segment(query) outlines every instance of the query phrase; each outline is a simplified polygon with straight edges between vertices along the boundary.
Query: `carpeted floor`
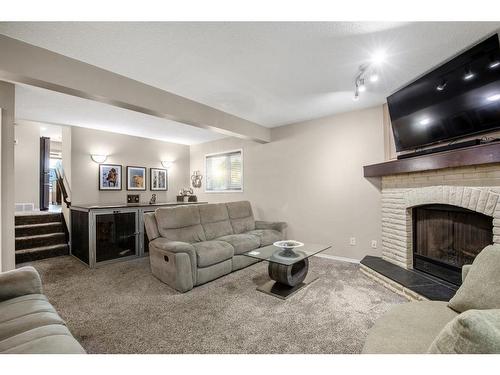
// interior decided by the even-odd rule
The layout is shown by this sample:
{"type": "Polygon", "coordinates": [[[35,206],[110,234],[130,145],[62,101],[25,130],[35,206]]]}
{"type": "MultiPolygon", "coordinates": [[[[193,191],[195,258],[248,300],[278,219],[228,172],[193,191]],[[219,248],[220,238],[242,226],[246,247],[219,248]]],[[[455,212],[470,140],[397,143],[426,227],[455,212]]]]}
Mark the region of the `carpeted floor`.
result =
{"type": "Polygon", "coordinates": [[[393,305],[407,301],[362,275],[358,265],[315,257],[311,258],[310,271],[320,275],[319,280],[286,301],[256,291],[256,287],[268,280],[266,262],[236,272],[182,294],[176,292],[152,276],[149,267],[149,258],[145,258],[112,264],[91,271],[69,255],[30,263],[42,274],[45,293],[66,322],[71,331],[89,353],[359,353],[369,329],[377,318],[393,305]]]}

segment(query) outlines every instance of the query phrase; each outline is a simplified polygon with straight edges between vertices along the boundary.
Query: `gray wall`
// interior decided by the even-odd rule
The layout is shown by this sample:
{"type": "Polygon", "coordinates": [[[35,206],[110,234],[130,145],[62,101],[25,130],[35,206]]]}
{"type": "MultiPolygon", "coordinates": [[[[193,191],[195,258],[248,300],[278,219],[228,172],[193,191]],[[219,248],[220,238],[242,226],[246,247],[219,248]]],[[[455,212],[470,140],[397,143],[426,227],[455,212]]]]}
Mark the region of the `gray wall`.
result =
{"type": "Polygon", "coordinates": [[[15,268],[14,237],[14,137],[15,99],[15,86],[9,83],[0,81],[0,108],[2,108],[1,116],[0,147],[0,225],[1,229],[0,234],[0,257],[1,261],[0,266],[3,271],[9,270],[15,268]]]}
{"type": "MultiPolygon", "coordinates": [[[[69,172],[71,181],[71,197],[73,204],[92,203],[111,203],[126,202],[126,194],[140,194],[141,202],[148,202],[152,193],[157,194],[157,202],[175,201],[178,190],[189,185],[189,146],[95,130],[76,127],[71,127],[71,167],[69,172]],[[98,191],[98,164],[91,160],[90,154],[108,154],[107,164],[122,164],[122,191],[98,191]],[[149,167],[162,168],[160,160],[174,160],[173,166],[169,171],[169,188],[167,192],[150,191],[149,182],[149,167]],[[126,190],[126,165],[147,167],[147,190],[140,192],[126,190]]],[[[63,145],[67,138],[63,132],[63,145]]],[[[63,155],[63,166],[67,158],[63,155]]]]}
{"type": "Polygon", "coordinates": [[[15,136],[17,143],[14,148],[15,152],[15,203],[33,203],[38,210],[39,205],[39,165],[40,143],[40,130],[39,125],[19,123],[15,125],[15,136]]]}
{"type": "Polygon", "coordinates": [[[220,202],[247,199],[251,201],[257,218],[268,220],[283,220],[289,223],[288,237],[301,241],[334,245],[328,254],[350,258],[359,259],[368,254],[381,255],[381,207],[379,187],[363,177],[363,165],[384,161],[383,113],[381,106],[360,111],[347,113],[317,120],[280,127],[272,130],[272,143],[262,144],[232,138],[191,146],[191,171],[199,169],[204,176],[204,154],[242,148],[244,162],[244,193],[204,193],[204,185],[195,191],[201,199],[211,202],[220,202]],[[349,237],[356,237],[356,246],[349,245],[349,237]],[[377,240],[378,249],[371,249],[371,240],[377,240]]]}

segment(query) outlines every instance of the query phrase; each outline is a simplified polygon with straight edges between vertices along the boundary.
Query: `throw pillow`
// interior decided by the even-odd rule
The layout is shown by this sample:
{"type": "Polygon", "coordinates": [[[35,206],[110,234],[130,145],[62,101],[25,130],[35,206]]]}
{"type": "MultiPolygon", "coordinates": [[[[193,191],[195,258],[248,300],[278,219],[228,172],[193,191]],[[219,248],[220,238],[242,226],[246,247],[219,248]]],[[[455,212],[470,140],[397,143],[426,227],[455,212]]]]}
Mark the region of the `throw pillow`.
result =
{"type": "Polygon", "coordinates": [[[429,348],[428,353],[439,354],[500,354],[500,309],[493,309],[489,310],[469,310],[459,315],[447,324],[433,342],[429,348]]]}
{"type": "Polygon", "coordinates": [[[476,257],[462,285],[458,290],[454,297],[450,300],[448,306],[454,310],[460,313],[470,309],[500,309],[500,245],[490,245],[483,249],[476,257]]]}

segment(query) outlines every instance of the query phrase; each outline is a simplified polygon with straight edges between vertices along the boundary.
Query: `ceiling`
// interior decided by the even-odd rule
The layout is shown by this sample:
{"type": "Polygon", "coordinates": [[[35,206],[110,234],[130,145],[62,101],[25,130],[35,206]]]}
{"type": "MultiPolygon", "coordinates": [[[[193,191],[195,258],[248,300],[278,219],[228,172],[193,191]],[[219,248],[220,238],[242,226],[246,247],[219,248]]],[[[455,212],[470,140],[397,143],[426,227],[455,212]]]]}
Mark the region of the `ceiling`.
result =
{"type": "MultiPolygon", "coordinates": [[[[228,22],[224,23],[168,22],[119,23],[23,22],[15,23],[1,22],[0,33],[106,69],[202,103],[268,127],[272,127],[382,104],[390,93],[476,41],[500,28],[500,22],[429,22],[407,23],[381,22],[228,22]],[[387,61],[380,69],[380,82],[369,86],[359,101],[353,101],[353,80],[359,65],[368,61],[373,53],[383,49],[387,55],[387,61]]],[[[201,142],[222,137],[209,131],[126,111],[76,98],[65,98],[57,94],[47,94],[34,89],[22,88],[17,95],[19,102],[19,116],[38,120],[49,119],[53,122],[87,123],[94,127],[101,126],[144,135],[140,128],[150,123],[155,135],[188,144],[201,142]],[[85,109],[77,110],[83,104],[85,109]]]]}
{"type": "Polygon", "coordinates": [[[182,144],[190,145],[224,138],[223,135],[207,130],[144,114],[85,99],[25,85],[16,85],[16,117],[18,121],[25,120],[82,127],[105,131],[112,132],[182,144]]]}

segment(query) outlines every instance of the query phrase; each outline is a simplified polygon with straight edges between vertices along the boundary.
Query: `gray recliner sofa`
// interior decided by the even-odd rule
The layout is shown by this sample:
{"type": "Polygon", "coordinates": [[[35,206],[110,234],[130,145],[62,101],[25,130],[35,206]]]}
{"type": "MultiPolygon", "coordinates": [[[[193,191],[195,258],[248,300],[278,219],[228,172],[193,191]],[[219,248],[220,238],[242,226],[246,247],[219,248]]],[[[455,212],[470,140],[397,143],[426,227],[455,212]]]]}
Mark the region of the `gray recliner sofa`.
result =
{"type": "Polygon", "coordinates": [[[32,267],[23,267],[9,272],[0,273],[0,353],[13,354],[81,354],[86,352],[72,335],[61,318],[53,307],[42,293],[41,279],[37,271],[32,267]]]}
{"type": "MultiPolygon", "coordinates": [[[[432,343],[447,324],[460,314],[448,307],[448,302],[440,301],[419,301],[401,304],[394,307],[376,321],[374,325],[370,330],[363,349],[363,354],[422,354],[427,353],[429,348],[432,343]]],[[[471,265],[467,265],[462,268],[462,278],[464,281],[470,269],[471,265]]]]}
{"type": "Polygon", "coordinates": [[[208,282],[232,272],[256,263],[258,260],[242,255],[245,252],[269,245],[276,241],[284,239],[286,223],[276,222],[255,221],[250,203],[245,201],[227,203],[180,206],[161,208],[152,213],[146,213],[144,217],[147,234],[150,240],[149,247],[151,268],[153,275],[173,288],[181,292],[189,291],[194,287],[208,282]]]}

